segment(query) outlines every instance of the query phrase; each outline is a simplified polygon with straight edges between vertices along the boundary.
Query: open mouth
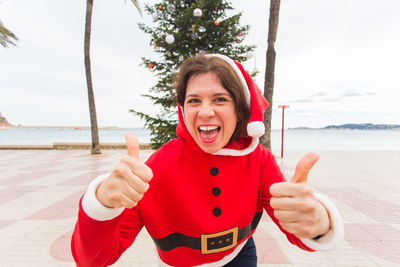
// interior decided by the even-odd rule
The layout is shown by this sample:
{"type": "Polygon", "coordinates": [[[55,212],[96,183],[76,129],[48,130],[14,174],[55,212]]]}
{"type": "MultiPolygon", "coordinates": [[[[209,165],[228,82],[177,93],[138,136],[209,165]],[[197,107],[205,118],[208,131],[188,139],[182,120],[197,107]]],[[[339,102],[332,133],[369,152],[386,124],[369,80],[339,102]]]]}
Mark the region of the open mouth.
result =
{"type": "Polygon", "coordinates": [[[199,136],[202,142],[206,143],[210,143],[214,142],[218,138],[221,128],[221,127],[213,125],[210,125],[206,126],[199,126],[198,128],[199,136]]]}

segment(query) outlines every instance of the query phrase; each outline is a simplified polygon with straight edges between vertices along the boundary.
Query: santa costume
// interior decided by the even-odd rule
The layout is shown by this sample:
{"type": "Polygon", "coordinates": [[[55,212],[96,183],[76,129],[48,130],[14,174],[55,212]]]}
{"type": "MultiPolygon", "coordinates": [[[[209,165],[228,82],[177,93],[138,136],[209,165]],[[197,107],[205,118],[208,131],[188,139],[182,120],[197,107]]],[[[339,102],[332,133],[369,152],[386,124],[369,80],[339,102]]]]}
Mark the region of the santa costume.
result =
{"type": "Polygon", "coordinates": [[[200,149],[188,131],[183,118],[182,107],[178,107],[179,123],[176,131],[178,137],[164,145],[149,158],[146,163],[153,171],[153,177],[149,184],[149,189],[135,207],[131,209],[105,207],[97,199],[95,193],[97,188],[103,180],[107,178],[108,174],[103,175],[92,181],[80,202],[78,218],[71,243],[74,258],[78,266],[106,266],[115,262],[120,256],[134,241],[143,225],[154,241],[161,266],[221,266],[233,260],[254,232],[262,215],[265,210],[291,243],[307,251],[335,249],[343,238],[343,224],[339,213],[333,204],[320,194],[315,193],[316,198],[324,205],[330,215],[331,227],[328,233],[317,239],[300,239],[281,228],[269,203],[270,195],[269,188],[272,184],[286,181],[277,164],[272,153],[258,143],[258,138],[264,134],[263,115],[268,104],[255,83],[239,63],[223,55],[207,55],[225,60],[235,71],[241,81],[251,113],[246,136],[237,141],[228,143],[224,148],[212,154],[207,153],[200,149]]]}

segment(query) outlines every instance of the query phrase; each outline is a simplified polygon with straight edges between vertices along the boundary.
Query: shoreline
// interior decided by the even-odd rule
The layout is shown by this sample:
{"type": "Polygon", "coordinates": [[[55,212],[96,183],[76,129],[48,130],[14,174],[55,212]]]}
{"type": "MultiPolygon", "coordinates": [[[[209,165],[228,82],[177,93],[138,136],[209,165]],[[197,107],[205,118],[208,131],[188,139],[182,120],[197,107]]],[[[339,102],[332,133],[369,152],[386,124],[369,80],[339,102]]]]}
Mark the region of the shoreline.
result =
{"type": "MultiPolygon", "coordinates": [[[[56,142],[51,145],[16,145],[0,144],[0,150],[90,150],[93,144],[86,142],[75,142],[77,143],[71,142],[56,142]]],[[[109,150],[126,150],[126,143],[100,143],[100,149],[109,150]]],[[[151,149],[151,143],[140,143],[139,146],[141,150],[147,150],[151,149]]]]}
{"type": "MultiPolygon", "coordinates": [[[[21,126],[6,126],[1,129],[72,129],[81,130],[79,129],[85,130],[89,129],[90,131],[91,127],[89,126],[25,126],[19,125],[21,126]]],[[[105,130],[103,129],[110,130],[118,130],[122,129],[122,128],[115,126],[101,126],[103,127],[98,127],[99,130],[105,130]]]]}

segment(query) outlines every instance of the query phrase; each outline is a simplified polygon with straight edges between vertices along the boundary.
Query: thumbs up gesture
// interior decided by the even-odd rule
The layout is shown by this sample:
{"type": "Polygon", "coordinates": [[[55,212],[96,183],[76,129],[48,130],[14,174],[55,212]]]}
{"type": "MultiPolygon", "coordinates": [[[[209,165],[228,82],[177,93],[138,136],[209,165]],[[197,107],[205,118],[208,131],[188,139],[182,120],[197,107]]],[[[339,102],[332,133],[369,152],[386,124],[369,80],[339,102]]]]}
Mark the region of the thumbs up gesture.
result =
{"type": "Polygon", "coordinates": [[[153,176],[152,170],[145,164],[139,161],[139,144],[135,135],[131,133],[125,134],[125,136],[128,155],[123,157],[107,179],[101,183],[96,192],[96,197],[104,206],[112,208],[121,208],[119,207],[131,208],[135,207],[149,187],[149,182],[153,176]]]}
{"type": "Polygon", "coordinates": [[[276,183],[270,186],[270,193],[271,195],[270,204],[274,211],[274,215],[279,222],[282,228],[300,238],[313,238],[328,232],[329,228],[329,216],[327,211],[323,205],[314,197],[313,191],[307,182],[308,174],[313,166],[320,157],[315,153],[309,153],[300,160],[297,165],[291,182],[276,183]]]}

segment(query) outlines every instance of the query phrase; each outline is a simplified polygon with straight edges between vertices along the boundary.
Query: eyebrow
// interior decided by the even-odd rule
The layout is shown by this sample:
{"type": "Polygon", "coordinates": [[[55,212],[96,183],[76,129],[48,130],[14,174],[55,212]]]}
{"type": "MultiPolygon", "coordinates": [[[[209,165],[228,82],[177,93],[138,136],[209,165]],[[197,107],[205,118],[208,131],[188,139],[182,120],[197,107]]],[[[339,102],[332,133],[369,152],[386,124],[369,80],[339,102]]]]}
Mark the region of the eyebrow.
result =
{"type": "MultiPolygon", "coordinates": [[[[228,93],[216,93],[211,96],[215,97],[222,96],[226,96],[230,97],[232,96],[228,93]]],[[[199,97],[199,95],[197,94],[189,94],[188,96],[187,94],[185,98],[190,97],[199,97]]]]}

